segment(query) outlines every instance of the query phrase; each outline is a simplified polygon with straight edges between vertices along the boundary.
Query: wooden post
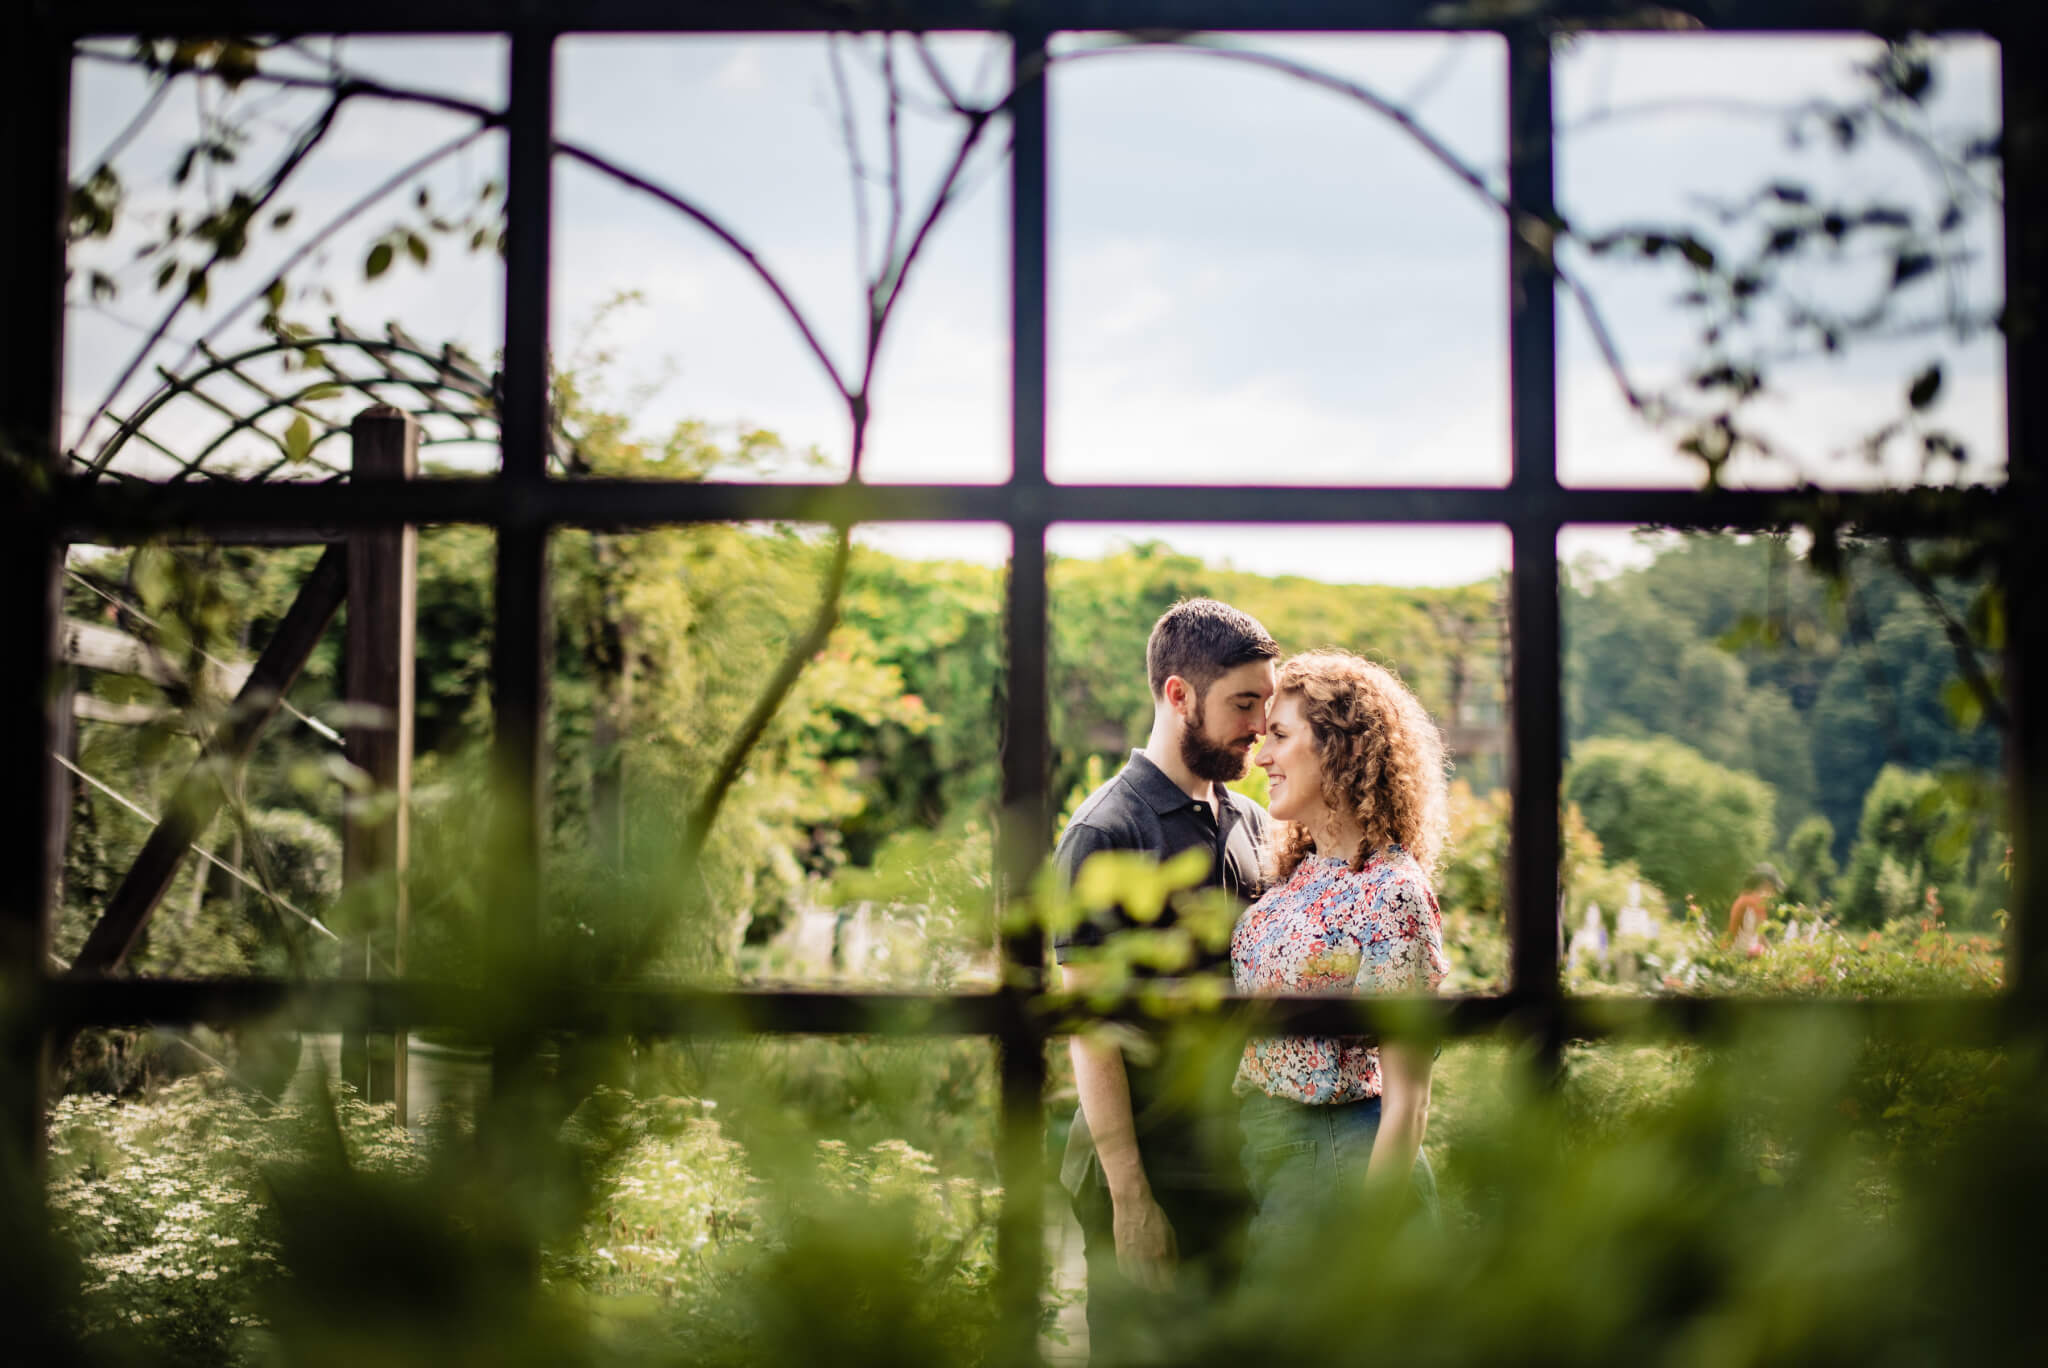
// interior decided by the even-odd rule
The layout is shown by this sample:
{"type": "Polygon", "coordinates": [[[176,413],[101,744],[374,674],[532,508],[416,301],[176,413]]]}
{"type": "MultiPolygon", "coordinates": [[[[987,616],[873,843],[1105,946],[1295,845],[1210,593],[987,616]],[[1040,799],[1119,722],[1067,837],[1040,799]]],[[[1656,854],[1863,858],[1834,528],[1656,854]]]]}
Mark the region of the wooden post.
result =
{"type": "MultiPolygon", "coordinates": [[[[416,529],[404,526],[351,533],[349,538],[345,694],[349,707],[345,738],[346,758],[369,780],[369,789],[349,799],[344,831],[343,894],[373,914],[360,920],[345,972],[370,976],[374,932],[380,924],[390,927],[394,972],[403,973],[407,920],[408,811],[414,731],[416,580],[416,529]]],[[[351,426],[354,477],[359,480],[407,480],[417,475],[418,426],[403,410],[378,404],[358,414],[351,426]]],[[[399,1125],[405,1125],[408,1099],[405,1030],[394,1033],[389,1073],[370,1064],[366,1042],[359,1036],[344,1039],[343,1074],[371,1101],[395,1101],[399,1125]]]]}

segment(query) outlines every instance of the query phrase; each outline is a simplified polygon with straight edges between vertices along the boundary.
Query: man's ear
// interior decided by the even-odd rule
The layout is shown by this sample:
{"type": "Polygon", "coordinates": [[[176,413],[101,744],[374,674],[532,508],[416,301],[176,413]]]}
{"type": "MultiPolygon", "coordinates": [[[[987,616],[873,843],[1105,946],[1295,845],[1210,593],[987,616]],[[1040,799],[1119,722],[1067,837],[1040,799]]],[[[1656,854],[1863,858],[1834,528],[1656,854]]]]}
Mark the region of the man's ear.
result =
{"type": "Polygon", "coordinates": [[[1186,715],[1195,697],[1193,686],[1183,677],[1176,675],[1170,675],[1165,682],[1163,688],[1163,699],[1176,715],[1186,721],[1186,715]]]}

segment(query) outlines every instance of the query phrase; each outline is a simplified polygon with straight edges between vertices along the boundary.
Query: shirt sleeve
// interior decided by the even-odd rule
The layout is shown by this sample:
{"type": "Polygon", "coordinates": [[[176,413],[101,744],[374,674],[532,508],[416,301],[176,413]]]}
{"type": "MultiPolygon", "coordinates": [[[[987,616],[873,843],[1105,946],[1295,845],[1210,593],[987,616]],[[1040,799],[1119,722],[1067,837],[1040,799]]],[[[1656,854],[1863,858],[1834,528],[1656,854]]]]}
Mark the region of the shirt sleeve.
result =
{"type": "MultiPolygon", "coordinates": [[[[1097,827],[1083,823],[1070,823],[1062,835],[1054,853],[1054,866],[1062,889],[1070,889],[1080,869],[1088,858],[1101,851],[1118,848],[1108,833],[1097,827]]],[[[1068,963],[1072,949],[1093,947],[1102,943],[1106,929],[1100,920],[1091,917],[1080,922],[1070,930],[1054,937],[1055,958],[1058,963],[1068,963]]]]}
{"type": "Polygon", "coordinates": [[[1249,823],[1251,839],[1257,854],[1253,887],[1248,890],[1251,899],[1255,900],[1267,890],[1266,869],[1273,838],[1272,822],[1268,810],[1256,802],[1248,800],[1245,806],[1244,819],[1249,823]]]}
{"type": "Polygon", "coordinates": [[[1397,874],[1384,888],[1363,929],[1360,970],[1356,986],[1361,995],[1434,995],[1450,969],[1443,947],[1441,919],[1437,902],[1426,881],[1417,870],[1397,874]]]}

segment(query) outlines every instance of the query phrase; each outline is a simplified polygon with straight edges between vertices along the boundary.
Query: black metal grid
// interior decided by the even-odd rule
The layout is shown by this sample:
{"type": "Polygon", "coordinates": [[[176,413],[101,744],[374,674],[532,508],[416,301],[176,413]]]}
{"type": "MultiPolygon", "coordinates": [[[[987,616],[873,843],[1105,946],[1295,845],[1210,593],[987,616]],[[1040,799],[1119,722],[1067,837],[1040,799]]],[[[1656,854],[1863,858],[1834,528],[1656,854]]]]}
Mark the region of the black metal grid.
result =
{"type": "MultiPolygon", "coordinates": [[[[549,531],[727,519],[999,521],[1013,533],[999,858],[1004,887],[1017,892],[1049,846],[1045,528],[1054,521],[1504,523],[1512,532],[1513,840],[1509,896],[1513,967],[1505,995],[1449,1002],[1443,1024],[1454,1035],[1507,1028],[1545,1045],[1618,1031],[1691,1034],[1762,1014],[1851,1015],[1874,1031],[1934,1027],[1971,1042],[2041,1021],[2048,990],[2048,730],[2030,715],[2032,681],[2048,675],[2048,606],[2033,597],[2045,569],[2038,539],[2017,534],[2048,523],[2048,438],[2039,397],[2048,381],[2041,266],[2048,249],[2048,111],[2036,82],[2048,63],[2037,7],[1935,0],[1691,0],[1659,11],[1720,30],[1980,30],[2001,40],[2005,123],[2009,481],[2003,489],[1829,495],[1822,514],[1879,531],[2001,535],[2007,554],[2011,793],[2016,887],[2007,997],[1968,1004],[1571,1001],[1561,994],[1555,912],[1561,755],[1557,533],[1567,523],[1763,528],[1815,505],[1769,492],[1562,488],[1555,477],[1556,297],[1544,255],[1511,233],[1512,480],[1504,489],[1061,488],[1045,481],[1046,111],[1042,58],[1049,34],[1066,29],[1357,31],[1458,27],[1497,31],[1509,42],[1510,188],[1516,210],[1542,218],[1552,211],[1551,38],[1561,28],[1639,28],[1641,7],[1595,0],[1563,5],[1442,7],[1423,0],[779,0],[744,7],[693,0],[527,0],[512,17],[485,0],[360,0],[316,27],[302,4],[273,0],[31,0],[0,25],[0,74],[12,137],[0,141],[0,178],[13,200],[0,225],[0,419],[18,487],[0,557],[0,622],[13,640],[42,643],[42,665],[0,674],[0,769],[18,819],[0,832],[0,969],[7,1143],[32,1154],[40,1137],[43,1040],[53,1031],[117,1023],[227,1021],[278,1012],[299,1023],[377,1028],[465,1018],[464,996],[417,983],[55,981],[44,971],[55,812],[47,760],[58,724],[49,693],[60,549],[69,540],[122,540],[170,530],[229,539],[284,527],[470,521],[498,529],[496,690],[499,774],[519,800],[507,820],[537,832],[544,775],[545,558],[549,531]],[[949,28],[1007,33],[1020,80],[1012,115],[1013,473],[1002,487],[690,484],[552,479],[545,466],[553,41],[563,31],[863,31],[949,28]],[[165,490],[66,481],[56,447],[70,42],[84,35],[302,31],[310,27],[360,32],[509,32],[512,54],[503,470],[496,478],[310,488],[222,483],[165,490]]],[[[853,993],[718,993],[643,987],[562,991],[532,1005],[536,1029],[679,1034],[876,1031],[987,1034],[1001,1043],[1005,1202],[998,1246],[1013,1329],[1028,1337],[1040,1264],[1038,1150],[1045,1065],[1041,942],[1027,935],[1008,944],[1005,986],[990,996],[915,998],[853,993]]],[[[1278,1025],[1354,1028],[1371,1005],[1305,1000],[1277,1004],[1278,1025]]],[[[518,935],[539,934],[532,869],[505,871],[519,901],[501,910],[518,935]]]]}

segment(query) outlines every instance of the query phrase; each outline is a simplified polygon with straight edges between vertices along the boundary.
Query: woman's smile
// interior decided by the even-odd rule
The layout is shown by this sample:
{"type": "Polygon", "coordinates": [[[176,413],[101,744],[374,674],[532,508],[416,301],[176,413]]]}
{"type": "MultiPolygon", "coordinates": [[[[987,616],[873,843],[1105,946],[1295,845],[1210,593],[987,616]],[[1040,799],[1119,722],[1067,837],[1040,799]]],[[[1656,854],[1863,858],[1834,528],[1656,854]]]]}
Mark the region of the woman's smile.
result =
{"type": "Polygon", "coordinates": [[[1319,794],[1321,769],[1311,728],[1302,713],[1299,699],[1282,695],[1269,710],[1263,745],[1253,761],[1268,772],[1268,811],[1275,819],[1300,823],[1312,819],[1323,807],[1319,794]],[[1303,792],[1300,800],[1293,799],[1290,778],[1297,768],[1302,772],[1303,792]]]}

